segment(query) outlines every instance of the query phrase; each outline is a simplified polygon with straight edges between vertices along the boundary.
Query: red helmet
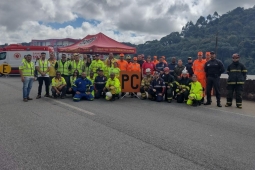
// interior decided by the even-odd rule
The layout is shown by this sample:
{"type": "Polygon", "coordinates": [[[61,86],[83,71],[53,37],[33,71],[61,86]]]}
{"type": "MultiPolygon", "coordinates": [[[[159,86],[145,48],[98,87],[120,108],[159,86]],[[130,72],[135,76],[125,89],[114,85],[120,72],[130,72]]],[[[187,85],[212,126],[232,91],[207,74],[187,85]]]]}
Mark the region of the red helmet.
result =
{"type": "Polygon", "coordinates": [[[165,71],[169,71],[170,70],[169,67],[165,67],[164,70],[165,71]]]}

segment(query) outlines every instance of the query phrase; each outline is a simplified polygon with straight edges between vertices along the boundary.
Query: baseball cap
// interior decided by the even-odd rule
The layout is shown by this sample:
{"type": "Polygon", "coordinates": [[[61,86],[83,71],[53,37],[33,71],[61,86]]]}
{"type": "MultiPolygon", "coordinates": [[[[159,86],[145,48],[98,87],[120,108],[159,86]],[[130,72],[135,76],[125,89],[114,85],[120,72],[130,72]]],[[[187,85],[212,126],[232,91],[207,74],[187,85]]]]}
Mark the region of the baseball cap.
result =
{"type": "Polygon", "coordinates": [[[124,54],[122,53],[121,52],[120,57],[124,57],[124,54]]]}
{"type": "Polygon", "coordinates": [[[213,51],[211,51],[210,54],[215,54],[215,52],[213,51]]]}
{"type": "Polygon", "coordinates": [[[131,56],[128,55],[126,58],[127,59],[131,59],[131,56]]]}

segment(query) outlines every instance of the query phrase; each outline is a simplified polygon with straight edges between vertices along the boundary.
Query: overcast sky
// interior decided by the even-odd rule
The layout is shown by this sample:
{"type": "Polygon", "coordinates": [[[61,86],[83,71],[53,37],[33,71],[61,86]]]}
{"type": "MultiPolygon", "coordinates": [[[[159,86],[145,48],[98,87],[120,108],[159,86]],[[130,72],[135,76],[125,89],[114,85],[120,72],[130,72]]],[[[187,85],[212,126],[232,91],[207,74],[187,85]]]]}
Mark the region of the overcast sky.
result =
{"type": "Polygon", "coordinates": [[[33,39],[66,38],[82,38],[89,34],[94,34],[101,32],[120,42],[143,43],[149,40],[159,39],[164,36],[174,31],[180,31],[187,21],[192,20],[194,23],[201,15],[206,16],[216,11],[221,15],[239,6],[246,8],[254,7],[255,0],[165,0],[88,0],[0,0],[0,44],[9,43],[29,42],[33,39]]]}

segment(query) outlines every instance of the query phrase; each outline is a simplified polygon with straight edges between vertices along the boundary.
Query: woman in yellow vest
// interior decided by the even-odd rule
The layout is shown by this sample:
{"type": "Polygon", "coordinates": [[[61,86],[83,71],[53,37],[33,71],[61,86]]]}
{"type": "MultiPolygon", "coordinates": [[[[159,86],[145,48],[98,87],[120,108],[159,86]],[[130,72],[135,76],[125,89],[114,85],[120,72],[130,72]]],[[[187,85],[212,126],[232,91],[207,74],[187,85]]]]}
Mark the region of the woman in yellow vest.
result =
{"type": "Polygon", "coordinates": [[[73,87],[75,82],[78,78],[79,72],[80,71],[76,70],[74,71],[72,76],[70,76],[70,82],[71,86],[69,87],[68,88],[68,94],[72,93],[70,94],[72,94],[72,98],[75,94],[72,89],[72,87],[73,87]]]}
{"type": "Polygon", "coordinates": [[[86,72],[86,75],[89,75],[89,70],[91,63],[92,62],[90,57],[88,57],[86,63],[85,67],[84,68],[84,72],[86,72]]]}
{"type": "Polygon", "coordinates": [[[106,63],[106,64],[103,71],[104,71],[104,76],[108,77],[107,78],[108,80],[110,76],[110,72],[109,72],[111,67],[110,66],[110,61],[109,59],[106,63]]]}
{"type": "Polygon", "coordinates": [[[116,78],[120,79],[119,78],[120,74],[120,69],[118,67],[118,63],[116,62],[114,62],[114,66],[109,69],[109,75],[112,73],[114,73],[116,78]]]}

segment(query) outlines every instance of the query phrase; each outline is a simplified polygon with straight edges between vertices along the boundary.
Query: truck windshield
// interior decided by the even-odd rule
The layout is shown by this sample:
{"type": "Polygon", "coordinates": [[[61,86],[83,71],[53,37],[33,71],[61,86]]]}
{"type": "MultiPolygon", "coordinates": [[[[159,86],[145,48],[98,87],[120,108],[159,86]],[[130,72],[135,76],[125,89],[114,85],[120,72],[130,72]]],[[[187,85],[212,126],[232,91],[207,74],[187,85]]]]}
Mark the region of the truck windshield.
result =
{"type": "Polygon", "coordinates": [[[6,58],[6,52],[0,52],[0,60],[5,60],[6,58]]]}

